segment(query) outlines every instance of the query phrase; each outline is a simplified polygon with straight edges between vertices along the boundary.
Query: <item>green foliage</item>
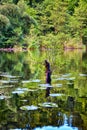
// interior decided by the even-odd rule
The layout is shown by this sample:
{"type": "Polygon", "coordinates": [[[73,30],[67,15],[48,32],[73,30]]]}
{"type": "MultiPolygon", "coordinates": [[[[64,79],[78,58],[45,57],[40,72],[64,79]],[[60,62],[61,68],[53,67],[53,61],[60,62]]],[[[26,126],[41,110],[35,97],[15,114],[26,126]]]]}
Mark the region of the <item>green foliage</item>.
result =
{"type": "Polygon", "coordinates": [[[71,29],[71,33],[73,37],[77,37],[76,36],[78,37],[79,35],[80,41],[85,37],[87,33],[86,34],[87,30],[86,32],[87,28],[87,3],[84,1],[80,0],[78,4],[79,4],[79,6],[75,8],[75,12],[74,12],[73,16],[70,17],[70,21],[69,24],[71,29]]]}
{"type": "Polygon", "coordinates": [[[0,32],[5,31],[9,28],[10,24],[10,20],[5,16],[1,14],[0,15],[0,32]]]}
{"type": "Polygon", "coordinates": [[[79,6],[78,5],[79,0],[69,0],[68,12],[70,15],[74,15],[73,14],[75,10],[75,7],[79,6]]]}
{"type": "Polygon", "coordinates": [[[54,0],[56,1],[50,0],[20,0],[12,0],[6,1],[8,0],[4,0],[1,2],[0,9],[0,24],[3,26],[0,26],[0,33],[2,43],[0,44],[3,45],[9,42],[13,44],[14,46],[14,40],[15,42],[15,43],[20,45],[24,43],[22,42],[26,42],[29,46],[35,47],[36,45],[36,48],[44,46],[50,47],[55,46],[59,48],[61,48],[66,43],[70,41],[74,41],[73,39],[77,40],[77,44],[79,42],[81,43],[83,40],[84,44],[86,43],[87,29],[87,1],[85,0],[54,0]],[[31,25],[33,24],[34,26],[31,25]]]}
{"type": "Polygon", "coordinates": [[[10,4],[3,4],[5,5],[0,5],[0,26],[1,24],[0,29],[0,31],[2,35],[0,36],[2,37],[1,40],[2,41],[0,46],[3,47],[12,47],[17,44],[21,45],[20,44],[20,43],[22,44],[24,40],[24,36],[22,35],[27,35],[29,34],[29,30],[32,23],[34,23],[33,18],[29,18],[31,17],[25,13],[25,12],[21,14],[21,10],[20,7],[16,6],[18,5],[10,4]]]}

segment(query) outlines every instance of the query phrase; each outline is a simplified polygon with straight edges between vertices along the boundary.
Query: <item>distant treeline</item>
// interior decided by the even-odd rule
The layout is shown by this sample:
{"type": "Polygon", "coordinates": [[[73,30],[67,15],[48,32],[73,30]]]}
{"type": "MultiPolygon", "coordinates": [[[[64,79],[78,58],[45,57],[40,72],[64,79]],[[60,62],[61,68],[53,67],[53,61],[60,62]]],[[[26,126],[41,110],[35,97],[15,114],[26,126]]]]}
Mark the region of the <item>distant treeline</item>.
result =
{"type": "Polygon", "coordinates": [[[66,46],[66,45],[76,47],[87,43],[87,0],[38,0],[0,0],[0,48],[7,48],[11,47],[12,48],[15,46],[21,46],[25,47],[34,48],[48,47],[53,48],[51,47],[60,48],[66,46]]]}

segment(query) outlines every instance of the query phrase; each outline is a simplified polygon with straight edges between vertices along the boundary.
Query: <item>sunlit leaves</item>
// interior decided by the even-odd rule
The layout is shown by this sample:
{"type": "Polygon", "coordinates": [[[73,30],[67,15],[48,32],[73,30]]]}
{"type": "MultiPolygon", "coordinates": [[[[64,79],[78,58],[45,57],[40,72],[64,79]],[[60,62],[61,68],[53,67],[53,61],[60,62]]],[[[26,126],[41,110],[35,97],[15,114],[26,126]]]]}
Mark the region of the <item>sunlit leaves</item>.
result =
{"type": "Polygon", "coordinates": [[[10,27],[10,22],[8,18],[5,16],[0,14],[0,31],[2,31],[8,29],[9,25],[10,27]]]}

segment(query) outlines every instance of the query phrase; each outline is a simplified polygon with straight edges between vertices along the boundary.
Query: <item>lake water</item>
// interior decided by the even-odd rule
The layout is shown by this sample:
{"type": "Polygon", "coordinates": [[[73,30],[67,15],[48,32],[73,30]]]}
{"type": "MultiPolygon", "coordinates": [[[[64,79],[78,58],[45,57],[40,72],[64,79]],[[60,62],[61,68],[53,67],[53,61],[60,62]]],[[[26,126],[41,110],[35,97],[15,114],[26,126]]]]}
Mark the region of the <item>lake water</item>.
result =
{"type": "Polygon", "coordinates": [[[81,50],[70,51],[66,51],[60,52],[60,50],[46,50],[41,52],[37,50],[36,51],[20,52],[0,52],[0,130],[87,130],[87,53],[81,50]],[[45,81],[45,75],[44,60],[46,59],[50,62],[51,66],[52,74],[52,84],[50,85],[46,84],[45,81]]]}

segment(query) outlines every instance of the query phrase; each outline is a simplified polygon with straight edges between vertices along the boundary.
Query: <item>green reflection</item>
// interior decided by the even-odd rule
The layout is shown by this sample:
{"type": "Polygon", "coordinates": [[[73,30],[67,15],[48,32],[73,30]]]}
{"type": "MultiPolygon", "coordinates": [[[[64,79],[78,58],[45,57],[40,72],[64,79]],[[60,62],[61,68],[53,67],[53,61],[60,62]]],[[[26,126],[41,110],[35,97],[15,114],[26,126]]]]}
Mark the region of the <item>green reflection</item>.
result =
{"type": "MultiPolygon", "coordinates": [[[[25,128],[29,125],[32,129],[36,128],[37,126],[41,127],[46,126],[62,126],[64,122],[63,114],[64,115],[65,113],[70,120],[72,116],[72,121],[71,125],[78,128],[78,130],[83,129],[81,130],[87,129],[87,91],[87,78],[86,74],[87,70],[86,54],[84,57],[84,53],[80,51],[61,52],[58,50],[48,50],[41,52],[37,50],[38,51],[18,52],[14,52],[10,53],[4,52],[0,52],[0,62],[1,60],[0,69],[0,96],[5,96],[5,98],[0,99],[0,128],[8,129],[19,128],[25,128]],[[48,59],[51,65],[52,73],[52,88],[51,86],[49,97],[45,98],[46,91],[45,76],[44,59],[48,59]],[[34,111],[32,109],[31,111],[26,109],[25,111],[22,110],[23,106],[36,106],[39,108],[34,111]],[[45,103],[49,103],[50,104],[45,104],[46,105],[52,104],[50,105],[56,104],[56,108],[55,105],[51,107],[43,107],[41,106],[45,103]],[[22,91],[23,93],[20,92],[22,91]]],[[[69,122],[67,122],[69,126],[70,126],[69,122]]]]}

